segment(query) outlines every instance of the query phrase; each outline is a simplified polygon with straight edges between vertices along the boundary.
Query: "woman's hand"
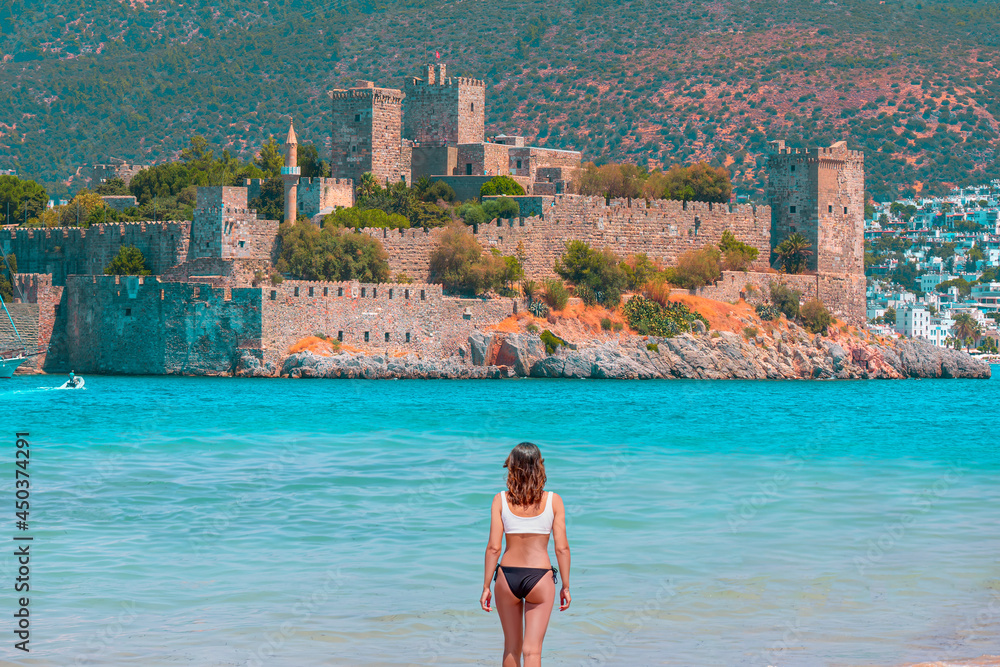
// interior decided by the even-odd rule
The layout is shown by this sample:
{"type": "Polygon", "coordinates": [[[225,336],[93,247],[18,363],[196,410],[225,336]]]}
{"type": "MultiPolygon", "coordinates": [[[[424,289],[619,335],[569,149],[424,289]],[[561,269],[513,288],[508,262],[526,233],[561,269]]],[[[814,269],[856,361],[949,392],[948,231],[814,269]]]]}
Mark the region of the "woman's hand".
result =
{"type": "Polygon", "coordinates": [[[570,606],[571,602],[571,597],[570,592],[568,588],[563,588],[560,592],[560,611],[564,611],[570,606]]]}
{"type": "Polygon", "coordinates": [[[487,612],[491,611],[491,590],[487,587],[484,589],[480,600],[482,609],[487,612]]]}

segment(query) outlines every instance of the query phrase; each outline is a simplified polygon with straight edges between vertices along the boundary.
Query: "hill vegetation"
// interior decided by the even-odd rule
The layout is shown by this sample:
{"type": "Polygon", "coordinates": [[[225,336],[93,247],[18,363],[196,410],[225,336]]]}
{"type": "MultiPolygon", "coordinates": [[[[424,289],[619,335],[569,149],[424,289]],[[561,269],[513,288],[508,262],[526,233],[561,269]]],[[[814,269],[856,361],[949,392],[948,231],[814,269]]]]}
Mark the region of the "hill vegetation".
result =
{"type": "Polygon", "coordinates": [[[194,134],[246,164],[271,135],[281,135],[293,115],[301,138],[326,155],[330,123],[325,92],[363,78],[397,86],[438,51],[453,73],[488,81],[487,131],[523,134],[540,146],[582,148],[586,159],[667,166],[701,161],[730,170],[736,192],[760,196],[767,139],[784,138],[793,146],[824,144],[843,138],[866,153],[868,189],[877,200],[912,192],[935,193],[949,186],[998,177],[1000,85],[996,2],[876,1],[695,2],[580,0],[552,3],[513,0],[504,7],[504,20],[483,21],[496,7],[480,1],[409,0],[391,3],[357,0],[320,6],[296,0],[247,5],[230,0],[46,1],[0,0],[0,106],[0,166],[44,183],[56,195],[80,165],[116,158],[147,163],[176,159],[194,134]]]}

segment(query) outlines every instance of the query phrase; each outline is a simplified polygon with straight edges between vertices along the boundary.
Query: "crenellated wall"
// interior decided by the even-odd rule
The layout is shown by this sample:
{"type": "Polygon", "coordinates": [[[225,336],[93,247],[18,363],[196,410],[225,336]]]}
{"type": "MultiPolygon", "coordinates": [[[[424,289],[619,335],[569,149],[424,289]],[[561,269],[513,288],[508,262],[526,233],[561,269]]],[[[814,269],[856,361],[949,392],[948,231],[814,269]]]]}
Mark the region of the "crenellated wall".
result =
{"type": "MultiPolygon", "coordinates": [[[[741,240],[758,248],[760,252],[758,264],[764,269],[770,252],[770,210],[766,207],[715,205],[704,203],[659,200],[648,203],[644,200],[611,200],[573,195],[517,197],[524,218],[513,220],[498,220],[471,230],[484,248],[498,248],[503,254],[523,256],[526,274],[533,280],[551,276],[554,263],[564,252],[567,241],[582,240],[597,248],[610,248],[623,258],[638,253],[645,253],[655,260],[670,266],[683,251],[718,243],[724,230],[730,230],[741,240]]],[[[438,243],[442,230],[399,230],[369,229],[362,231],[380,239],[389,255],[390,269],[393,274],[404,272],[414,280],[429,280],[429,254],[438,243]]]]}
{"type": "Polygon", "coordinates": [[[53,285],[64,285],[68,275],[101,274],[122,246],[133,245],[141,251],[153,274],[161,273],[185,260],[188,254],[192,222],[184,221],[151,223],[147,222],[100,224],[85,228],[74,227],[56,228],[14,228],[0,232],[4,252],[16,255],[19,271],[25,273],[52,274],[53,285]]]}
{"type": "Polygon", "coordinates": [[[260,350],[261,292],[259,288],[218,288],[202,283],[161,282],[154,277],[124,276],[73,276],[66,283],[67,315],[65,325],[67,357],[62,370],[69,368],[81,373],[150,374],[184,374],[207,375],[231,373],[235,368],[242,350],[260,350]]]}
{"type": "Polygon", "coordinates": [[[495,325],[515,312],[515,301],[511,299],[463,299],[444,297],[441,285],[422,283],[370,283],[285,280],[278,285],[262,288],[262,346],[265,361],[278,362],[288,354],[289,347],[304,337],[320,334],[341,341],[346,346],[373,352],[404,353],[408,352],[449,356],[457,354],[466,343],[469,335],[476,327],[495,325]]]}

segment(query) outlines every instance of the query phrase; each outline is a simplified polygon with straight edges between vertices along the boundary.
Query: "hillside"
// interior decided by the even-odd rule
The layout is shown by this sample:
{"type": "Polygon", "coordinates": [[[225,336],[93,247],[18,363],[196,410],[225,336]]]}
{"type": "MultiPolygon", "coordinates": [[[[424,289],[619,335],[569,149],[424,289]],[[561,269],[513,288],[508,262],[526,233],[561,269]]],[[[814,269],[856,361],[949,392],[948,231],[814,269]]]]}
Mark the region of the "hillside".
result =
{"type": "Polygon", "coordinates": [[[357,2],[328,6],[285,0],[248,7],[235,2],[140,0],[52,1],[0,0],[3,64],[0,73],[0,169],[12,167],[49,185],[68,179],[79,165],[114,157],[142,162],[172,159],[194,133],[245,157],[272,134],[281,135],[293,114],[302,140],[326,146],[329,122],[324,92],[363,77],[394,86],[438,51],[453,73],[488,80],[488,132],[523,133],[540,145],[582,148],[587,159],[663,163],[703,159],[730,167],[739,193],[758,194],[763,175],[759,159],[768,139],[785,138],[793,146],[844,139],[867,154],[869,192],[878,199],[911,191],[938,192],[950,185],[1000,177],[997,162],[1000,83],[996,4],[969,0],[947,3],[856,0],[685,3],[591,0],[551,3],[511,0],[499,15],[496,5],[473,0],[391,3],[357,2]]]}

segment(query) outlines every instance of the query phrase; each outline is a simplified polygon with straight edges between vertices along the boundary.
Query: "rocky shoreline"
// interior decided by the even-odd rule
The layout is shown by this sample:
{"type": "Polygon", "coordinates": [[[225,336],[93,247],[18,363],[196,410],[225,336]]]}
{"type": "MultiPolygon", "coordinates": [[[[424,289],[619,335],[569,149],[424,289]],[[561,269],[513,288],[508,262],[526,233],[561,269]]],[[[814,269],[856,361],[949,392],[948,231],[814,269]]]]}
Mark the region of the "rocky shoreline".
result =
{"type": "Polygon", "coordinates": [[[307,351],[287,356],[280,369],[262,366],[256,358],[244,357],[237,371],[238,376],[277,376],[294,378],[433,379],[494,379],[518,377],[616,379],[887,379],[920,378],[990,378],[990,365],[965,353],[914,340],[878,343],[853,335],[813,336],[794,326],[786,330],[749,338],[730,332],[697,332],[669,338],[629,335],[562,346],[549,355],[538,335],[529,333],[475,332],[454,357],[431,358],[414,355],[392,356],[342,352],[326,356],[307,351]]]}

